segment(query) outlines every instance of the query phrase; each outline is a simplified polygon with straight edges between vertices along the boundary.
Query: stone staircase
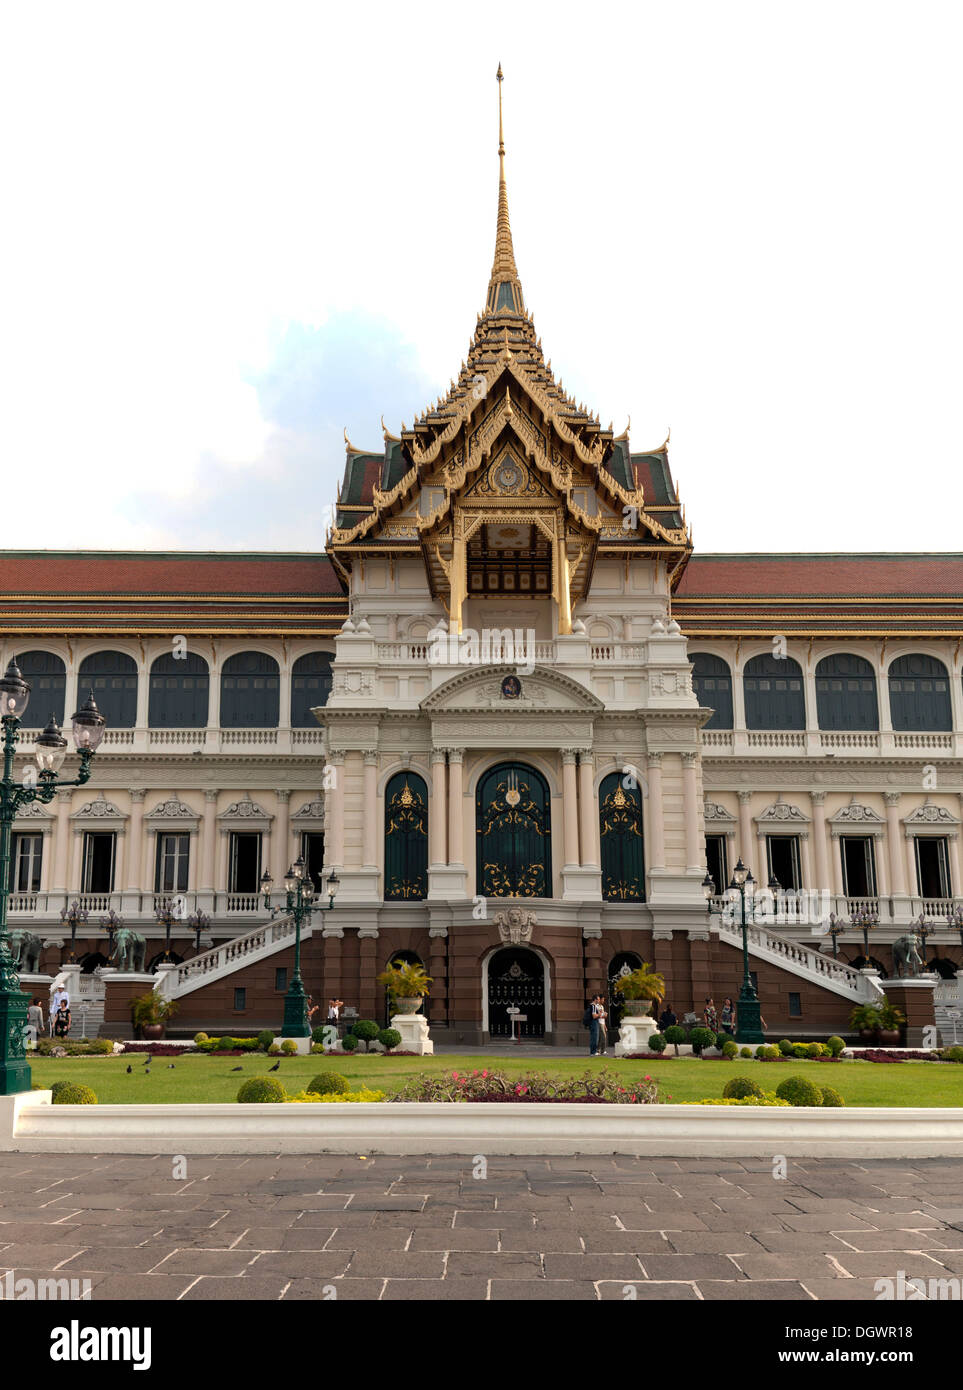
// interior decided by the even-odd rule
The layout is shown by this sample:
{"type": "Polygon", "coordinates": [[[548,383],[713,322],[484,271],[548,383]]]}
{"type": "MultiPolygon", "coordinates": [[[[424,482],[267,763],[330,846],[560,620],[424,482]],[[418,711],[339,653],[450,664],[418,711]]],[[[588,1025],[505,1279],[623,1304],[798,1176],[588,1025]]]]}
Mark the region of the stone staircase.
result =
{"type": "MultiPolygon", "coordinates": [[[[154,986],[156,992],[170,999],[178,999],[208,984],[230,975],[240,968],[256,962],[292,945],[295,937],[295,926],[293,916],[285,915],[277,917],[247,933],[197,956],[177,967],[161,971],[154,986]]],[[[301,941],[305,941],[313,934],[309,917],[301,926],[301,941]]]]}
{"type": "MultiPolygon", "coordinates": [[[[747,927],[749,955],[766,960],[786,971],[850,1000],[854,1003],[875,1002],[884,996],[876,979],[828,955],[785,938],[756,925],[747,927]]],[[[742,950],[742,928],[719,915],[712,919],[721,939],[742,950]]]]}

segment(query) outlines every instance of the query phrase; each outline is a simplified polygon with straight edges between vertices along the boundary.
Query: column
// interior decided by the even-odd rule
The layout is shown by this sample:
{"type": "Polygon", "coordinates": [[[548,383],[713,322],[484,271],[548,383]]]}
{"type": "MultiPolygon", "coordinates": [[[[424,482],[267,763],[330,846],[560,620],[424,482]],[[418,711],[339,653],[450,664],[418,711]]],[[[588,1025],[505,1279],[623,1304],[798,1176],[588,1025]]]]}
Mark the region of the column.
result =
{"type": "Polygon", "coordinates": [[[380,821],[377,812],[377,783],[378,753],[370,750],[363,753],[363,794],[364,816],[363,841],[363,863],[365,867],[377,869],[380,821]]]}
{"type": "Polygon", "coordinates": [[[129,827],[129,839],[127,857],[126,889],[139,892],[144,885],[141,881],[143,838],[143,809],[146,793],[145,789],[131,789],[131,813],[129,827]]]}
{"type": "Polygon", "coordinates": [[[664,813],[662,787],[662,753],[655,752],[648,755],[647,763],[649,791],[648,795],[649,817],[648,834],[650,870],[665,868],[664,813]]]}
{"type": "Polygon", "coordinates": [[[844,882],[842,862],[841,837],[833,831],[831,835],[833,870],[833,892],[838,898],[844,895],[844,882]]]}
{"type": "Polygon", "coordinates": [[[150,662],[145,660],[139,664],[135,722],[136,729],[146,729],[148,725],[150,674],[150,662]]]}
{"type": "Polygon", "coordinates": [[[447,864],[446,833],[447,809],[446,802],[446,755],[444,750],[434,748],[431,753],[432,789],[430,828],[429,860],[431,864],[442,865],[447,864]]]}
{"type": "Polygon", "coordinates": [[[463,834],[464,813],[463,796],[463,761],[464,749],[448,749],[448,774],[449,778],[448,797],[448,863],[453,866],[462,866],[464,857],[463,834]]]}
{"type": "Polygon", "coordinates": [[[800,838],[802,887],[807,890],[811,890],[813,883],[813,873],[812,850],[809,833],[801,830],[800,838]]]}
{"type": "Polygon", "coordinates": [[[205,809],[202,824],[200,890],[213,893],[215,885],[215,848],[216,826],[216,806],[218,794],[216,790],[208,788],[204,791],[205,809]]]}
{"type": "Polygon", "coordinates": [[[886,807],[887,833],[887,854],[889,865],[890,891],[895,896],[906,896],[906,881],[901,843],[903,836],[899,814],[900,792],[888,792],[883,794],[886,807]]]}
{"type": "Polygon", "coordinates": [[[564,862],[566,866],[574,866],[579,864],[577,810],[577,790],[576,751],[572,749],[561,749],[563,769],[563,834],[564,862]]]}
{"type": "Polygon", "coordinates": [[[73,826],[71,859],[67,887],[68,896],[79,892],[81,888],[83,842],[83,830],[80,825],[73,826]]]}
{"type": "Polygon", "coordinates": [[[67,894],[67,875],[68,851],[71,841],[70,836],[71,828],[69,819],[72,795],[70,791],[57,792],[56,823],[52,880],[50,887],[51,892],[67,894]]]}
{"type": "Polygon", "coordinates": [[[694,871],[704,867],[705,856],[704,849],[704,840],[700,843],[698,823],[697,776],[697,754],[685,751],[682,755],[686,856],[687,868],[694,871]]]}
{"type": "MultiPolygon", "coordinates": [[[[752,793],[741,789],[737,794],[739,802],[739,836],[740,840],[739,853],[745,867],[749,870],[754,872],[755,855],[750,810],[750,801],[752,793]]],[[[759,875],[753,874],[758,879],[759,875]]]]}
{"type": "Polygon", "coordinates": [[[825,807],[825,791],[811,791],[813,851],[815,870],[815,883],[806,885],[821,892],[829,893],[831,888],[827,855],[825,807]]]}
{"type": "Polygon", "coordinates": [[[291,725],[291,699],[292,677],[291,661],[283,655],[279,661],[279,729],[289,729],[291,725]]]}
{"type": "Polygon", "coordinates": [[[882,900],[891,898],[891,888],[889,880],[889,869],[888,856],[882,852],[882,842],[881,837],[877,835],[872,840],[875,870],[877,895],[880,900],[880,912],[881,922],[886,918],[882,900]]]}
{"type": "Polygon", "coordinates": [[[904,833],[906,872],[906,881],[910,896],[918,896],[918,883],[915,850],[915,836],[911,833],[904,833]]]}
{"type": "Polygon", "coordinates": [[[377,958],[377,929],[361,928],[358,933],[359,941],[359,994],[358,1009],[362,1018],[369,1018],[380,1022],[383,1009],[380,986],[375,982],[378,971],[377,958]]]}
{"type": "Polygon", "coordinates": [[[580,750],[578,765],[581,857],[582,866],[598,867],[600,862],[597,831],[598,817],[594,788],[594,758],[591,750],[580,750]]]}
{"type": "Polygon", "coordinates": [[[273,827],[272,844],[271,871],[275,884],[280,886],[289,866],[288,856],[290,852],[289,838],[290,824],[290,791],[286,789],[277,789],[275,793],[277,799],[276,806],[276,819],[273,827]]]}
{"type": "Polygon", "coordinates": [[[324,782],[325,790],[325,856],[328,868],[344,868],[344,772],[345,754],[343,750],[331,750],[327,756],[324,782]]]}
{"type": "MultiPolygon", "coordinates": [[[[951,841],[953,864],[951,874],[950,895],[958,899],[963,897],[963,837],[958,833],[951,841]]],[[[963,818],[963,792],[959,796],[961,820],[963,818]]]]}
{"type": "Polygon", "coordinates": [[[448,935],[447,928],[429,928],[429,961],[428,972],[434,980],[428,1002],[428,1014],[430,1023],[447,1026],[449,1022],[448,973],[448,935]]]}

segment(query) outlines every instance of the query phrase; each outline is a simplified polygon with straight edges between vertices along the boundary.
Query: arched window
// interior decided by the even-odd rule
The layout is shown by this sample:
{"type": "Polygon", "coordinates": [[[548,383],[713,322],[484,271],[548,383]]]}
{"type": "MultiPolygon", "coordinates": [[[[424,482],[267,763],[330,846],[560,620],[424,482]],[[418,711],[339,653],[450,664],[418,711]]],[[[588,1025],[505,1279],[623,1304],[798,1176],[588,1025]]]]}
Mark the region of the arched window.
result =
{"type": "Polygon", "coordinates": [[[291,728],[319,727],[311,712],[312,708],[326,704],[332,685],[331,663],[332,655],[324,652],[307,653],[296,660],[292,669],[291,728]]]}
{"type": "Polygon", "coordinates": [[[80,665],[78,675],[78,698],[82,702],[91,688],[100,713],[106,718],[108,729],[133,728],[136,722],[137,706],[137,665],[130,656],[116,651],[101,651],[84,658],[80,665]]]}
{"type": "Polygon", "coordinates": [[[912,654],[897,658],[889,666],[889,689],[892,726],[895,731],[950,731],[952,727],[951,704],[948,672],[942,662],[926,654],[912,654]]]}
{"type": "Polygon", "coordinates": [[[520,763],[506,763],[490,768],[479,781],[476,797],[476,892],[487,897],[550,897],[552,893],[550,801],[547,782],[535,769],[520,763]]]}
{"type": "Polygon", "coordinates": [[[693,685],[701,707],[711,708],[714,712],[704,728],[733,729],[732,685],[730,668],[722,658],[708,653],[697,653],[689,653],[693,666],[693,685]]]}
{"type": "Polygon", "coordinates": [[[151,668],[150,679],[148,724],[154,728],[205,728],[208,721],[209,687],[209,667],[203,657],[193,653],[186,653],[179,658],[170,653],[157,657],[151,668]]]}
{"type": "Polygon", "coordinates": [[[875,673],[871,664],[862,657],[849,654],[835,654],[822,659],[817,666],[815,675],[818,727],[823,730],[878,730],[878,706],[875,673]]]}
{"type": "Polygon", "coordinates": [[[642,804],[639,787],[616,771],[605,777],[600,785],[599,802],[602,889],[603,899],[610,901],[645,901],[642,804]]]}
{"type": "Polygon", "coordinates": [[[426,898],[428,889],[428,808],[426,783],[418,774],[402,771],[390,778],[385,791],[385,851],[384,900],[417,900],[426,898]]]}
{"type": "Polygon", "coordinates": [[[744,687],[746,728],[750,730],[801,730],[805,728],[805,701],[801,668],[794,659],[786,657],[779,659],[768,653],[751,658],[745,665],[743,679],[744,687]]]}
{"type": "Polygon", "coordinates": [[[52,653],[39,650],[31,650],[18,655],[15,659],[25,679],[32,688],[26,721],[31,727],[40,728],[44,727],[52,714],[60,726],[64,725],[66,672],[65,665],[61,658],[52,653]]]}
{"type": "Polygon", "coordinates": [[[222,728],[277,728],[279,721],[279,666],[274,658],[262,652],[245,651],[228,658],[222,666],[221,689],[220,724],[222,728]]]}

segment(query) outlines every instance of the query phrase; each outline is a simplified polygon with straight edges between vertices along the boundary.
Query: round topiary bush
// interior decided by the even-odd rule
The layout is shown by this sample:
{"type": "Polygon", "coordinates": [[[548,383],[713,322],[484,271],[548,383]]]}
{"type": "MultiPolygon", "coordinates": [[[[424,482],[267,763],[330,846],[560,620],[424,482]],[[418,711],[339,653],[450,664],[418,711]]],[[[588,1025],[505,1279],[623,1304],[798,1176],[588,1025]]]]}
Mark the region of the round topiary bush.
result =
{"type": "Polygon", "coordinates": [[[765,1058],[766,1056],[767,1049],[765,1044],[761,1044],[756,1047],[754,1055],[756,1059],[761,1060],[765,1058]]]}
{"type": "Polygon", "coordinates": [[[830,1087],[821,1087],[822,1105],[825,1106],[840,1107],[845,1106],[845,1101],[841,1094],[834,1088],[830,1087]]]}
{"type": "Polygon", "coordinates": [[[789,1056],[793,1055],[793,1044],[787,1039],[783,1039],[779,1041],[778,1046],[780,1053],[784,1056],[789,1056]]]}
{"type": "Polygon", "coordinates": [[[765,1059],[768,1060],[775,1060],[780,1058],[781,1054],[777,1045],[766,1045],[763,1050],[765,1059]]]}
{"type": "Polygon", "coordinates": [[[399,1030],[392,1028],[383,1028],[379,1032],[377,1041],[387,1050],[391,1050],[398,1047],[402,1040],[402,1035],[399,1030]]]}
{"type": "Polygon", "coordinates": [[[359,1040],[353,1033],[347,1033],[342,1040],[342,1047],[345,1052],[352,1052],[357,1048],[359,1040]]]}
{"type": "Polygon", "coordinates": [[[808,1059],[810,1055],[809,1050],[809,1045],[802,1043],[793,1043],[791,1055],[797,1059],[808,1059]]]}
{"type": "Polygon", "coordinates": [[[90,1051],[92,1055],[111,1055],[113,1052],[113,1041],[106,1038],[99,1038],[91,1041],[90,1046],[90,1051]]]}
{"type": "Polygon", "coordinates": [[[667,1043],[671,1044],[677,1048],[681,1044],[686,1043],[686,1032],[685,1028],[678,1024],[670,1025],[665,1031],[665,1036],[667,1043]]]}
{"type": "Polygon", "coordinates": [[[271,1046],[275,1040],[275,1035],[273,1031],[269,1030],[263,1030],[257,1034],[257,1048],[265,1052],[269,1052],[271,1046]]]}
{"type": "Polygon", "coordinates": [[[751,1047],[745,1046],[740,1049],[740,1056],[744,1058],[752,1058],[753,1055],[751,1047]]]}
{"type": "Polygon", "coordinates": [[[827,1041],[827,1047],[830,1054],[834,1057],[838,1057],[843,1051],[845,1047],[844,1040],[837,1035],[831,1035],[827,1041]]]}
{"type": "Polygon", "coordinates": [[[739,1053],[739,1048],[737,1043],[731,1038],[727,1038],[722,1045],[721,1049],[723,1056],[726,1060],[733,1060],[739,1053]]]}
{"type": "Polygon", "coordinates": [[[779,1098],[787,1100],[792,1106],[809,1107],[822,1105],[822,1095],[819,1087],[805,1077],[798,1075],[792,1075],[784,1079],[776,1088],[776,1094],[779,1098]]]}
{"type": "Polygon", "coordinates": [[[326,1030],[325,1026],[320,1026],[313,1029],[311,1034],[312,1042],[315,1044],[322,1044],[325,1042],[326,1030]]]}
{"type": "Polygon", "coordinates": [[[359,1020],[353,1026],[351,1031],[358,1039],[366,1042],[376,1041],[381,1030],[376,1022],[369,1020],[359,1020]]]}
{"type": "Polygon", "coordinates": [[[254,1077],[243,1083],[238,1091],[236,1099],[238,1103],[283,1103],[287,1097],[284,1086],[279,1080],[273,1077],[254,1077]]]}
{"type": "Polygon", "coordinates": [[[811,1058],[818,1058],[828,1054],[828,1051],[821,1042],[813,1042],[807,1045],[807,1055],[811,1058]]]}
{"type": "Polygon", "coordinates": [[[284,1039],[281,1044],[281,1051],[283,1055],[290,1056],[297,1055],[297,1045],[294,1039],[284,1039]]]}
{"type": "Polygon", "coordinates": [[[715,1040],[715,1031],[705,1027],[693,1027],[689,1033],[688,1040],[694,1054],[700,1055],[703,1049],[714,1046],[715,1040]]]}
{"type": "Polygon", "coordinates": [[[279,1043],[275,1042],[269,1047],[269,1054],[273,1056],[277,1056],[281,1055],[281,1047],[279,1043]]]}
{"type": "Polygon", "coordinates": [[[328,1094],[341,1094],[349,1091],[350,1087],[348,1080],[342,1074],[332,1071],[316,1075],[305,1089],[309,1093],[321,1095],[328,1094]]]}
{"type": "Polygon", "coordinates": [[[724,1047],[726,1041],[731,1040],[732,1035],[723,1031],[716,1034],[715,1047],[721,1051],[724,1047]]]}
{"type": "Polygon", "coordinates": [[[195,1045],[200,1046],[209,1042],[209,1035],[204,1032],[198,1032],[194,1037],[193,1042],[194,1040],[195,1045]]]}
{"type": "Polygon", "coordinates": [[[651,1052],[661,1053],[665,1050],[667,1043],[666,1037],[659,1033],[653,1033],[648,1040],[648,1047],[651,1052]]]}
{"type": "Polygon", "coordinates": [[[98,1101],[95,1092],[86,1085],[64,1081],[55,1083],[52,1089],[52,1104],[91,1104],[96,1105],[98,1101]]]}
{"type": "Polygon", "coordinates": [[[735,1076],[726,1082],[723,1091],[723,1097],[729,1099],[742,1099],[750,1096],[761,1097],[764,1093],[762,1087],[755,1081],[750,1078],[742,1076],[735,1076]]]}
{"type": "Polygon", "coordinates": [[[939,1054],[941,1059],[945,1061],[956,1062],[963,1062],[963,1046],[950,1046],[943,1049],[939,1054]]]}

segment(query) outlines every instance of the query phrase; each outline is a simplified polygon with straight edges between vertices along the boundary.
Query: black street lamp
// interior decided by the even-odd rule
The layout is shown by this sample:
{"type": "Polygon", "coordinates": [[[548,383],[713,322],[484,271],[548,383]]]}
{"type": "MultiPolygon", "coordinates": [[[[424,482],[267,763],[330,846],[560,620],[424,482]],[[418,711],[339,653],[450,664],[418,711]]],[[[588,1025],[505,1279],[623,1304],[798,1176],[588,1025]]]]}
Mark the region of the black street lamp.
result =
{"type": "Polygon", "coordinates": [[[838,958],[838,937],[843,934],[847,927],[835,913],[831,911],[829,921],[828,932],[831,937],[834,958],[838,958]]]}
{"type": "Polygon", "coordinates": [[[3,727],[3,775],[0,781],[0,1096],[31,1090],[31,1071],[25,1060],[26,1015],[30,996],[21,991],[19,978],[10,949],[7,926],[12,826],[20,807],[35,801],[48,805],[59,788],[84,785],[91,777],[91,761],[103,735],[106,721],[98,711],[92,695],[72,717],[72,730],[76,749],[81,756],[77,779],[62,780],[57,776],[67,754],[67,743],[53,717],[36,740],[35,756],[40,775],[28,767],[18,783],[12,772],[23,716],[29,700],[30,688],[13,660],[0,680],[0,717],[3,727]]]}
{"type": "Polygon", "coordinates": [[[76,959],[76,934],[78,925],[85,925],[88,920],[89,913],[76,898],[69,906],[62,909],[60,914],[62,923],[70,928],[71,939],[69,959],[70,963],[74,963],[76,959]]]}
{"type": "Polygon", "coordinates": [[[207,914],[200,910],[196,910],[187,917],[188,926],[195,932],[195,955],[200,955],[200,943],[201,935],[206,931],[210,924],[211,919],[207,914]]]}
{"type": "Polygon", "coordinates": [[[735,1035],[736,1041],[746,1044],[766,1042],[761,1026],[761,1013],[758,998],[750,975],[748,945],[747,891],[751,894],[756,882],[739,858],[733,872],[733,877],[727,891],[733,905],[739,902],[743,955],[743,981],[737,1004],[737,1026],[735,1035]]]}
{"type": "Polygon", "coordinates": [[[108,960],[113,956],[114,940],[115,933],[124,926],[123,916],[116,913],[113,908],[100,918],[100,929],[107,932],[109,943],[108,960]]]}
{"type": "MultiPolygon", "coordinates": [[[[287,913],[293,917],[295,925],[295,956],[293,977],[285,997],[284,1018],[280,1036],[284,1038],[306,1038],[311,1036],[307,1010],[307,997],[304,989],[300,968],[301,922],[312,913],[332,910],[340,881],[333,870],[327,878],[328,904],[316,901],[316,890],[301,856],[289,868],[284,880],[287,913]]],[[[261,880],[265,908],[271,909],[272,878],[266,870],[261,880]]]]}
{"type": "Polygon", "coordinates": [[[165,896],[155,908],[154,915],[159,925],[165,927],[165,962],[170,962],[171,954],[171,929],[174,922],[180,919],[175,909],[174,900],[165,896]]]}

